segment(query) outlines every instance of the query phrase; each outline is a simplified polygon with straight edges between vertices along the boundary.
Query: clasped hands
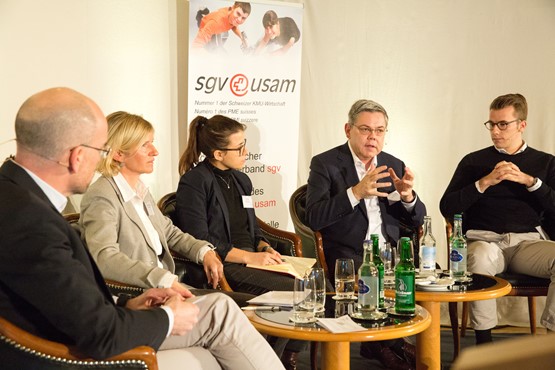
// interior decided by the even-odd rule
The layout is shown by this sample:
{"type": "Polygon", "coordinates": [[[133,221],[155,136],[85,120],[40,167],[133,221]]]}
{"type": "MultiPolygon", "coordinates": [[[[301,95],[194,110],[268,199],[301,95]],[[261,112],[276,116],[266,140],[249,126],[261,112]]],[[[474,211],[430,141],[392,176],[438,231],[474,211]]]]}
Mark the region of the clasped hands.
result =
{"type": "Polygon", "coordinates": [[[390,182],[377,182],[379,180],[390,177],[397,192],[399,193],[403,202],[409,203],[413,201],[415,196],[413,192],[414,173],[407,166],[405,169],[405,173],[402,178],[399,178],[393,169],[384,165],[376,167],[372,164],[360,182],[352,187],[353,195],[359,200],[371,197],[372,196],[387,197],[388,193],[380,191],[381,188],[391,187],[392,183],[390,182]]]}
{"type": "Polygon", "coordinates": [[[479,180],[478,185],[482,192],[486,190],[489,186],[494,186],[505,180],[522,184],[529,188],[534,185],[535,178],[521,171],[518,166],[511,162],[502,161],[497,163],[493,170],[487,175],[479,180]]]}

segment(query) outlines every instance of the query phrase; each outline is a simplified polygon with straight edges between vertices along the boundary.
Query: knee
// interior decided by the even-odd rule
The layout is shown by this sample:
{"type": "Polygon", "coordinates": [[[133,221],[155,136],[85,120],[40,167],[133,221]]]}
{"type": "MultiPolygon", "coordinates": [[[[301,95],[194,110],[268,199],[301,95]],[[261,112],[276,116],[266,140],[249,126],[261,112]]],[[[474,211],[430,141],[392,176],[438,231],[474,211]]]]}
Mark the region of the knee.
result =
{"type": "Polygon", "coordinates": [[[482,273],[494,274],[497,264],[498,252],[498,248],[494,246],[487,242],[477,241],[478,242],[473,242],[468,245],[468,254],[467,259],[468,269],[473,272],[482,273]]]}

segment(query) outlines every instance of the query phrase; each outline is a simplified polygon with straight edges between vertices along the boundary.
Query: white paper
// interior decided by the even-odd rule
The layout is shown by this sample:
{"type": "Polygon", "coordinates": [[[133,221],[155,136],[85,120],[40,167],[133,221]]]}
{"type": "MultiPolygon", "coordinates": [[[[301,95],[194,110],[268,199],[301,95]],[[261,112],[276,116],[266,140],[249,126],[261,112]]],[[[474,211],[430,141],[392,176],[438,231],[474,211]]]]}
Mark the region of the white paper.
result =
{"type": "Polygon", "coordinates": [[[338,318],[317,318],[317,322],[323,327],[329,331],[333,333],[343,333],[348,332],[363,331],[368,329],[361,326],[352,320],[347,314],[338,318]]]}
{"type": "Polygon", "coordinates": [[[289,307],[293,307],[293,297],[294,291],[270,291],[247,301],[251,304],[266,305],[278,306],[289,307]]]}

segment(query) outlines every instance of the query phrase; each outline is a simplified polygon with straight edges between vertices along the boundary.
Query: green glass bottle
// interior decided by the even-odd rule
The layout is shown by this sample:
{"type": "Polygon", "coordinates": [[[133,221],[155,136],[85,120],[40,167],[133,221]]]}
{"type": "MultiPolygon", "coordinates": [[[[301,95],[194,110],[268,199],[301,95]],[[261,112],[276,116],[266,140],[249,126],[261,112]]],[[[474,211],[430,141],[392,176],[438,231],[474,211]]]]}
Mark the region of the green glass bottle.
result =
{"type": "Polygon", "coordinates": [[[385,308],[384,282],[384,264],[380,256],[379,239],[379,234],[371,234],[372,245],[373,251],[373,261],[375,265],[378,270],[379,284],[379,308],[385,308]]]}
{"type": "Polygon", "coordinates": [[[415,268],[412,258],[410,237],[402,237],[400,240],[400,261],[395,268],[395,283],[396,287],[395,298],[395,309],[397,313],[404,314],[413,314],[415,311],[415,268]]]}

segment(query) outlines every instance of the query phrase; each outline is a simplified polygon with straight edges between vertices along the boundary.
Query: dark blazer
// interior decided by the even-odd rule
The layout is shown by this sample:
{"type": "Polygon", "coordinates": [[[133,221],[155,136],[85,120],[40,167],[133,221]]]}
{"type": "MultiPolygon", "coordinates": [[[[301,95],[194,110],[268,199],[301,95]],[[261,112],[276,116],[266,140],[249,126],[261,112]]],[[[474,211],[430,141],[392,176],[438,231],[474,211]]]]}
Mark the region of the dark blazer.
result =
{"type": "MultiPolygon", "coordinates": [[[[223,261],[232,247],[229,214],[225,200],[207,158],[181,177],[176,194],[176,226],[198,239],[205,240],[214,245],[223,261]]],[[[248,175],[236,170],[232,170],[234,182],[241,195],[251,195],[253,187],[248,175]]],[[[254,243],[253,247],[257,246],[260,240],[265,240],[256,220],[254,208],[247,208],[249,230],[254,243]]]]}
{"type": "MultiPolygon", "coordinates": [[[[359,182],[352,156],[347,143],[313,157],[311,162],[307,193],[307,219],[311,229],[321,231],[326,259],[332,279],[336,258],[353,258],[356,263],[362,260],[363,250],[362,245],[368,229],[368,218],[365,202],[361,202],[353,209],[349,200],[346,190],[359,182]]],[[[427,210],[419,197],[411,213],[407,212],[401,201],[390,203],[386,197],[378,197],[382,220],[382,232],[387,241],[395,245],[400,237],[399,222],[415,228],[421,226],[427,210]]],[[[402,177],[405,172],[405,166],[402,161],[385,152],[381,152],[377,157],[378,166],[385,165],[393,169],[398,176],[402,177]]],[[[381,188],[382,192],[391,193],[395,190],[393,184],[387,188],[381,188]]],[[[379,180],[382,182],[392,182],[390,178],[379,180]]]]}
{"type": "Polygon", "coordinates": [[[116,306],[97,267],[82,243],[78,234],[54,207],[47,197],[26,171],[11,161],[6,161],[0,169],[0,252],[0,315],[21,328],[41,337],[74,346],[84,355],[99,359],[115,355],[140,345],[147,345],[157,349],[165,338],[168,330],[169,321],[165,312],[159,308],[151,310],[133,311],[116,306]]]}

